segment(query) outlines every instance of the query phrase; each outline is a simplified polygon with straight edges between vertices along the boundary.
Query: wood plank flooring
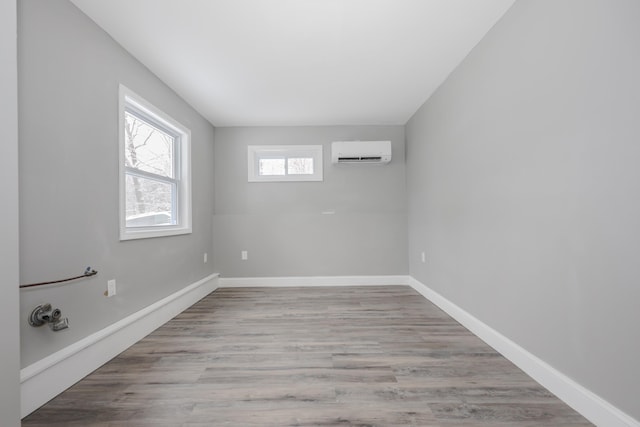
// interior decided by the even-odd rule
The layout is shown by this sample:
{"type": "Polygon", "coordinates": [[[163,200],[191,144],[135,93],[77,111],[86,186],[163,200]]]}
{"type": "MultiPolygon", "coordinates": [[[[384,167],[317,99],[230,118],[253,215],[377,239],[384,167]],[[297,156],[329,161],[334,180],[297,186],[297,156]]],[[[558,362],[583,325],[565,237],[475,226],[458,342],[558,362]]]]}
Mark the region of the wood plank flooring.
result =
{"type": "Polygon", "coordinates": [[[521,426],[587,426],[591,424],[411,288],[402,286],[380,287],[257,288],[219,289],[24,419],[22,426],[87,426],[120,427],[128,426],[187,427],[214,426],[521,426]]]}

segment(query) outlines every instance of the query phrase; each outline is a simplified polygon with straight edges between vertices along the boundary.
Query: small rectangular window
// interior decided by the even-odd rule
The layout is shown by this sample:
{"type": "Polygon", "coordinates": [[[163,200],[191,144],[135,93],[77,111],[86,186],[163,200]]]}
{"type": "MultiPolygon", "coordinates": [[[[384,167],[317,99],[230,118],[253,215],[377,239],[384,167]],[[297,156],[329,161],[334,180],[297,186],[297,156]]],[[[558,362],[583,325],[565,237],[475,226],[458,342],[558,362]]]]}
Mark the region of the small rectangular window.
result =
{"type": "Polygon", "coordinates": [[[322,145],[290,145],[268,146],[248,146],[248,182],[307,181],[323,181],[323,172],[322,145]]]}
{"type": "Polygon", "coordinates": [[[191,233],[190,179],[190,131],[125,87],[120,85],[120,201],[120,239],[123,240],[191,233]]]}

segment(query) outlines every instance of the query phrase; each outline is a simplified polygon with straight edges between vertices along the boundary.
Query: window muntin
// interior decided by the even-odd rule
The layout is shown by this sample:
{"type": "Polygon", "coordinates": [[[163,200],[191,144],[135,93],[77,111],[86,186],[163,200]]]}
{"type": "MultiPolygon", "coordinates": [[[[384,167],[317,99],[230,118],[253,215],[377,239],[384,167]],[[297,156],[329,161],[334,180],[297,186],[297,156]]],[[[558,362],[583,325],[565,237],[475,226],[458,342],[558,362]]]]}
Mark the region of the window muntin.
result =
{"type": "Polygon", "coordinates": [[[122,85],[120,91],[121,134],[120,141],[120,200],[120,240],[191,233],[191,228],[189,130],[184,127],[122,85]]]}
{"type": "Polygon", "coordinates": [[[248,146],[248,182],[307,181],[323,181],[322,145],[295,145],[285,146],[248,146]]]}

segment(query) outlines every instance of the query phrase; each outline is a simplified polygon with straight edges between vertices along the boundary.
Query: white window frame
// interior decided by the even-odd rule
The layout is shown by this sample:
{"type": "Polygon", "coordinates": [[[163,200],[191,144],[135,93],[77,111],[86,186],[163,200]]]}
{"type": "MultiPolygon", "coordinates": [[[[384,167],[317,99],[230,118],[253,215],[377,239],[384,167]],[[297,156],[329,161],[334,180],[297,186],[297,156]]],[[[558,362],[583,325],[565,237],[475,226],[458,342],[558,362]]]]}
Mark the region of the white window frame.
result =
{"type": "Polygon", "coordinates": [[[249,145],[247,150],[248,156],[248,182],[298,182],[323,181],[323,145],[249,145]],[[285,175],[259,175],[259,162],[261,158],[275,158],[283,158],[285,161],[285,175]],[[314,166],[313,164],[314,174],[287,174],[286,167],[288,158],[299,158],[297,157],[313,158],[314,166]]]}
{"type": "Polygon", "coordinates": [[[128,240],[187,234],[192,233],[191,178],[191,134],[190,130],[160,110],[128,88],[121,84],[119,90],[119,194],[120,200],[119,213],[120,241],[128,240]],[[174,210],[177,220],[175,225],[126,227],[126,181],[127,169],[125,165],[125,111],[133,112],[137,116],[153,125],[168,131],[176,138],[176,176],[172,180],[176,185],[176,196],[174,200],[177,205],[174,210]]]}

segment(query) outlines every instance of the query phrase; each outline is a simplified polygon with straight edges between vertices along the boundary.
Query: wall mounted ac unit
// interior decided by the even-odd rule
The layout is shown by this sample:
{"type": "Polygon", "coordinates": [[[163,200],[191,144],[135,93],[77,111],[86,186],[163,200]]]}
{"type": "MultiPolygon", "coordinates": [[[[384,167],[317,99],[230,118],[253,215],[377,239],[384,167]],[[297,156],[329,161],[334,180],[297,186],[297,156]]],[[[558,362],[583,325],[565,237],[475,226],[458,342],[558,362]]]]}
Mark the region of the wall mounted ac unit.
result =
{"type": "Polygon", "coordinates": [[[391,141],[338,141],[332,143],[332,164],[345,163],[367,163],[384,164],[390,162],[392,156],[391,141]]]}

